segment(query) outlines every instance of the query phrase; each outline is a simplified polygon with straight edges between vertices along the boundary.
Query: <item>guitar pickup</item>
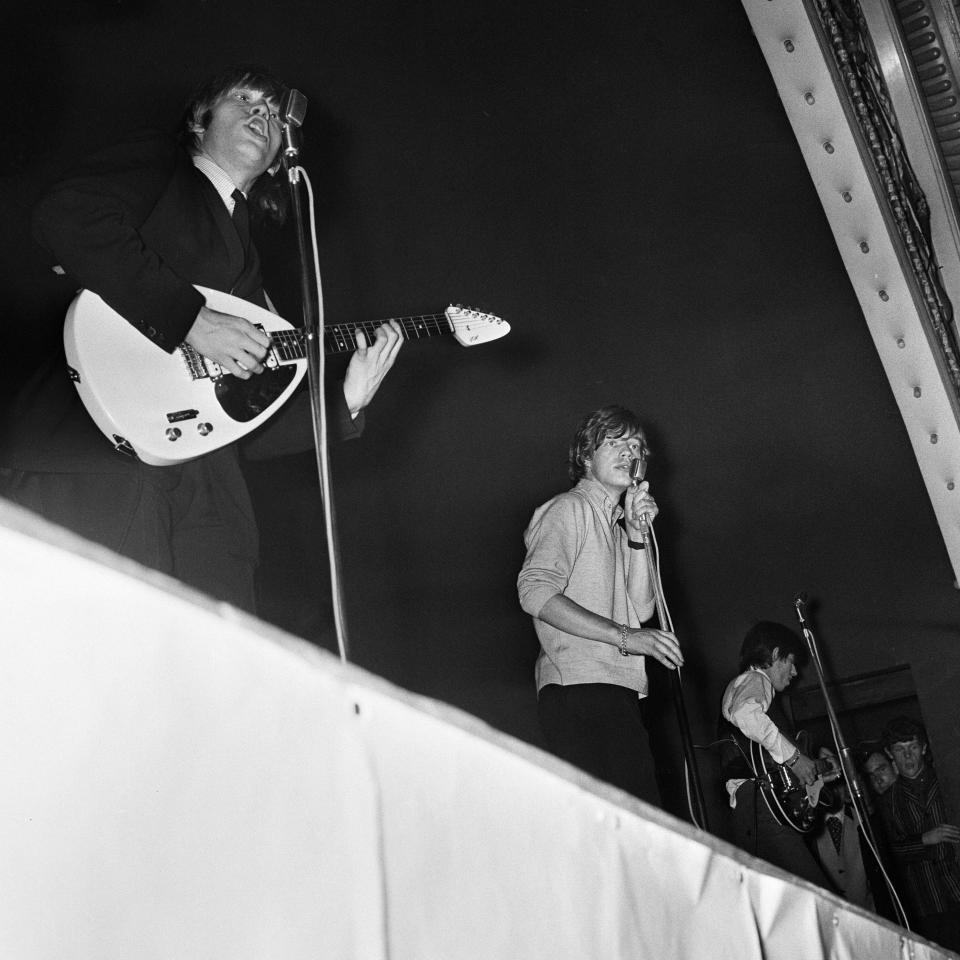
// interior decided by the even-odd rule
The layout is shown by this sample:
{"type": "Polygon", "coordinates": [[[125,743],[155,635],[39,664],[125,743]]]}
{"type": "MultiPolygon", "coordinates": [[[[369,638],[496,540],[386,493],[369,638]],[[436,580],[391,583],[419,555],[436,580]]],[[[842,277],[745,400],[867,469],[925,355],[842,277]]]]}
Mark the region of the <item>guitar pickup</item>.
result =
{"type": "Polygon", "coordinates": [[[199,414],[199,411],[195,409],[187,409],[179,411],[170,412],[165,415],[169,423],[176,423],[197,418],[199,414]]]}

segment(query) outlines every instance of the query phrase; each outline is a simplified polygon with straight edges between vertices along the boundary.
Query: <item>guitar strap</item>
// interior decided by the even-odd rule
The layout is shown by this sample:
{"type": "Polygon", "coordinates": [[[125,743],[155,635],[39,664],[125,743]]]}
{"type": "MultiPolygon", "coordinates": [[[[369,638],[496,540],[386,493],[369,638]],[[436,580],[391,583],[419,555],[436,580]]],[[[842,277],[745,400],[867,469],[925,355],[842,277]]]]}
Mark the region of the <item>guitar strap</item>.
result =
{"type": "Polygon", "coordinates": [[[749,762],[749,740],[736,726],[724,718],[722,714],[718,717],[717,732],[717,738],[720,749],[720,773],[721,783],[725,784],[730,780],[754,779],[754,773],[749,762]]]}
{"type": "Polygon", "coordinates": [[[738,798],[743,799],[740,794],[749,791],[753,794],[752,801],[753,816],[750,847],[749,852],[756,856],[760,856],[758,828],[759,807],[761,803],[759,782],[748,759],[750,755],[749,740],[736,726],[724,718],[721,712],[718,717],[717,730],[717,741],[720,753],[720,782],[724,789],[730,780],[748,781],[740,785],[737,792],[738,798]]]}

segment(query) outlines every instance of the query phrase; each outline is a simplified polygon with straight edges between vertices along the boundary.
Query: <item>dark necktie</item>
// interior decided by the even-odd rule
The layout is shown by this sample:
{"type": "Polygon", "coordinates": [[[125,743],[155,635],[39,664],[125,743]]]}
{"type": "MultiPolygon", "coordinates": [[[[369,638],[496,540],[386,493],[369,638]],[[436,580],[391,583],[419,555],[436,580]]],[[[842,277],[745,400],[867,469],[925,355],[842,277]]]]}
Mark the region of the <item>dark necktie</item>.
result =
{"type": "Polygon", "coordinates": [[[244,258],[246,262],[250,245],[250,238],[249,215],[247,201],[240,189],[235,189],[231,195],[235,202],[232,215],[232,219],[241,241],[244,252],[244,258]]]}
{"type": "Polygon", "coordinates": [[[841,852],[843,825],[840,817],[829,816],[826,822],[832,840],[837,853],[841,852]]]}

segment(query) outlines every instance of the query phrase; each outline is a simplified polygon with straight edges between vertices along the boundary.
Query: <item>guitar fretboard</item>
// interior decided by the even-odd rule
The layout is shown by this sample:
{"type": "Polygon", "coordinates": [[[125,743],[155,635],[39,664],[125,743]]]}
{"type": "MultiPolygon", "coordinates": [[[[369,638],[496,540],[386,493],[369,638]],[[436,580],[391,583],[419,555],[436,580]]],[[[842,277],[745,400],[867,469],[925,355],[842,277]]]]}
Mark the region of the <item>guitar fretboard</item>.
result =
{"type": "MultiPolygon", "coordinates": [[[[327,354],[353,352],[357,347],[356,330],[363,333],[368,345],[373,342],[377,328],[387,321],[380,320],[343,324],[324,325],[324,347],[327,354]]],[[[445,313],[438,313],[394,318],[401,328],[402,337],[406,340],[414,340],[452,333],[452,326],[445,313]]],[[[274,349],[281,362],[287,362],[303,359],[305,355],[304,332],[300,329],[274,331],[271,334],[274,349]]]]}

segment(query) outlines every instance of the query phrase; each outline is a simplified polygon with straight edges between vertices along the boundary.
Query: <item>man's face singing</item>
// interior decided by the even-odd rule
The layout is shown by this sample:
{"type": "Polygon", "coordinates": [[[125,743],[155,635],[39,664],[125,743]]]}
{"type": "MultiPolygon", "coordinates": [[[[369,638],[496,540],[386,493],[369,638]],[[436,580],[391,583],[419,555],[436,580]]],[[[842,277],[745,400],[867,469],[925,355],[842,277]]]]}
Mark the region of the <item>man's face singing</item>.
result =
{"type": "Polygon", "coordinates": [[[262,91],[248,86],[239,86],[231,89],[213,105],[209,122],[199,134],[201,150],[232,176],[239,172],[248,183],[267,170],[273,163],[280,146],[282,129],[278,113],[279,105],[275,99],[265,97],[262,91]]]}
{"type": "Polygon", "coordinates": [[[591,458],[585,461],[586,475],[596,480],[605,486],[612,496],[618,497],[631,483],[630,468],[631,461],[635,459],[644,459],[645,446],[642,438],[635,434],[629,434],[623,437],[606,436],[595,449],[591,458]]]}

